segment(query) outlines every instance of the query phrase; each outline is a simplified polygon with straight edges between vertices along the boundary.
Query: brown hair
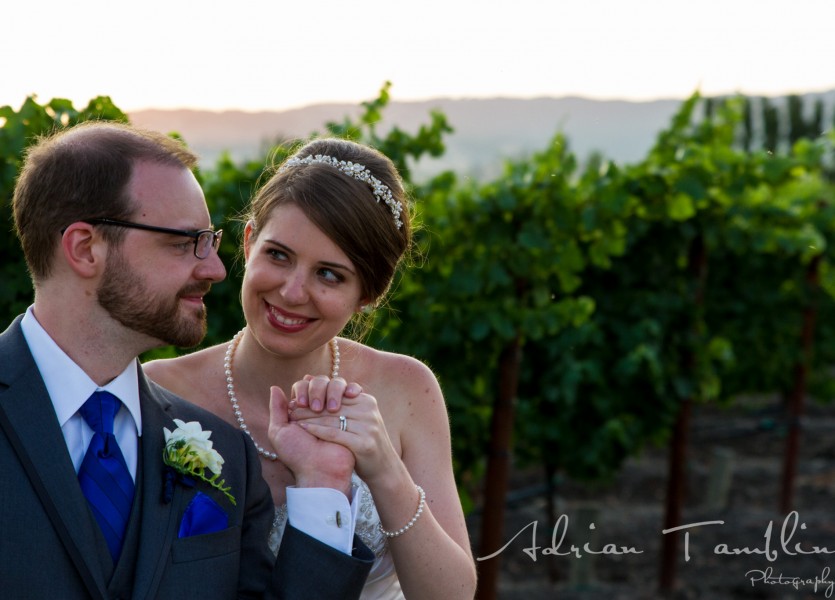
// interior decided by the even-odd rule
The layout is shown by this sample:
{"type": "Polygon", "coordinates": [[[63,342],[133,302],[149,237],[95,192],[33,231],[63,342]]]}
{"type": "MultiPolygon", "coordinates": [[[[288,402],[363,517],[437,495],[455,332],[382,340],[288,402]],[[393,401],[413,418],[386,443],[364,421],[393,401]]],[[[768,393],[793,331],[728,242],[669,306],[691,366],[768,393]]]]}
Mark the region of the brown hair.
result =
{"type": "Polygon", "coordinates": [[[253,235],[257,236],[276,207],[287,204],[297,205],[311,221],[342,249],[357,269],[361,287],[361,297],[375,303],[381,300],[390,286],[398,265],[411,243],[411,228],[408,204],[402,182],[391,160],[375,149],[351,141],[327,138],[314,140],[303,146],[294,156],[298,158],[314,155],[326,155],[338,160],[361,164],[375,177],[389,188],[395,201],[399,201],[404,208],[400,216],[403,225],[398,228],[388,205],[375,197],[369,184],[345,174],[332,165],[319,163],[296,165],[277,172],[258,191],[250,205],[246,219],[253,223],[253,235]]]}
{"type": "MultiPolygon", "coordinates": [[[[62,229],[77,221],[100,217],[128,219],[135,209],[125,190],[135,162],[142,160],[190,169],[196,165],[197,157],[180,142],[157,132],[138,129],[127,125],[109,122],[86,122],[71,128],[57,131],[36,141],[28,150],[13,196],[14,224],[34,283],[49,277],[52,260],[62,229]]],[[[120,228],[102,228],[102,234],[112,243],[119,243],[125,231],[120,228]]]]}

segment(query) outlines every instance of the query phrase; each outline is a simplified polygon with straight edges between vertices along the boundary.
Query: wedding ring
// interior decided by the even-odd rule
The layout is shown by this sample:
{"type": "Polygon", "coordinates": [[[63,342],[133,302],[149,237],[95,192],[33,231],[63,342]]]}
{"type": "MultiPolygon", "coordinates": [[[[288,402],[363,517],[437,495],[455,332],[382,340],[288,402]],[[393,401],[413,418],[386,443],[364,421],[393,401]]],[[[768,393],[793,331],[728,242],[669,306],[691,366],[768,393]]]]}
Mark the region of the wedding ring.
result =
{"type": "Polygon", "coordinates": [[[347,418],[344,416],[340,415],[339,418],[339,427],[342,432],[347,431],[347,418]]]}

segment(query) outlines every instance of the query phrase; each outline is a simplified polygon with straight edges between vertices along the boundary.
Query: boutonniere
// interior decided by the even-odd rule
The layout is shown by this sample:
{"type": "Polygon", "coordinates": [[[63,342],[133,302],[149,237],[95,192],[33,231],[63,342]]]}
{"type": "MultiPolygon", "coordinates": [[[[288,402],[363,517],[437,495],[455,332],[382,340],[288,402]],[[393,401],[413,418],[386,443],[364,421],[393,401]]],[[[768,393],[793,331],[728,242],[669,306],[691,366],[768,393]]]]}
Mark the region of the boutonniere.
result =
{"type": "Polygon", "coordinates": [[[211,431],[203,431],[200,423],[195,421],[186,423],[179,419],[173,419],[177,427],[173,432],[164,427],[165,444],[163,455],[163,462],[167,466],[166,487],[164,498],[170,499],[175,472],[187,478],[192,477],[207,483],[226,495],[230,502],[235,505],[235,498],[229,493],[230,487],[225,485],[225,480],[219,479],[224,461],[220,454],[212,447],[213,443],[210,439],[211,431]],[[211,476],[207,475],[206,470],[211,471],[211,476]]]}

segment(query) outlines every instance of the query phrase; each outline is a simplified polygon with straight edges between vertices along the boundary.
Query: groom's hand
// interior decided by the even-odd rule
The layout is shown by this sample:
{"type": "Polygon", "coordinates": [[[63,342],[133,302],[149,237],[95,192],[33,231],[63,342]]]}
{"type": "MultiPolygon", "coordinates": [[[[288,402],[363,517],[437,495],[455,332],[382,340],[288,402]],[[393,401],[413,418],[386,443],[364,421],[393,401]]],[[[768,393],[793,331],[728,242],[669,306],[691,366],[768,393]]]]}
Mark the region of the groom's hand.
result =
{"type": "Polygon", "coordinates": [[[274,450],[282,462],[294,475],[297,487],[324,487],[336,489],[344,493],[351,500],[351,476],[354,470],[354,456],[348,448],[338,444],[321,440],[309,433],[300,425],[289,421],[288,403],[285,395],[280,388],[272,386],[270,398],[270,422],[268,435],[274,450]]]}

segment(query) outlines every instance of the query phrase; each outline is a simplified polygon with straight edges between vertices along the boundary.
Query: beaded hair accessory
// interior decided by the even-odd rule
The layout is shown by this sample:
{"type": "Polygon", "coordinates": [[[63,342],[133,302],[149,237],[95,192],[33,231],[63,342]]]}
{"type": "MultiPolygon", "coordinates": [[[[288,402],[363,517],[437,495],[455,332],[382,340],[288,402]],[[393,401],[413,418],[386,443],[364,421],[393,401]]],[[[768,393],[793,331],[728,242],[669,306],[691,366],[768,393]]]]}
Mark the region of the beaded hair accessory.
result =
{"type": "Polygon", "coordinates": [[[303,158],[291,157],[278,169],[280,173],[290,167],[317,163],[331,165],[343,173],[369,185],[378,203],[382,201],[388,206],[393,216],[396,227],[400,229],[403,224],[400,218],[402,210],[402,204],[394,199],[389,187],[373,176],[365,166],[360,164],[342,160],[326,155],[317,154],[307,156],[303,158]]]}

